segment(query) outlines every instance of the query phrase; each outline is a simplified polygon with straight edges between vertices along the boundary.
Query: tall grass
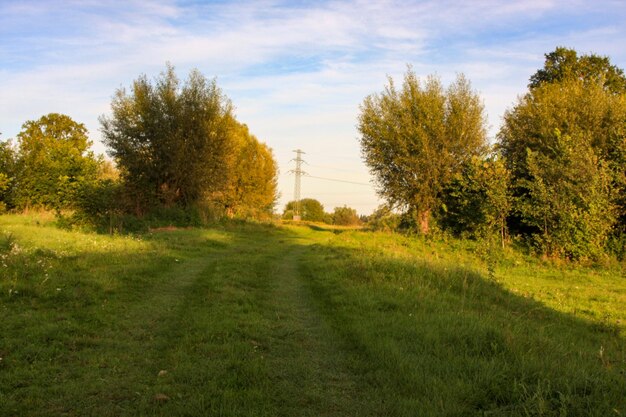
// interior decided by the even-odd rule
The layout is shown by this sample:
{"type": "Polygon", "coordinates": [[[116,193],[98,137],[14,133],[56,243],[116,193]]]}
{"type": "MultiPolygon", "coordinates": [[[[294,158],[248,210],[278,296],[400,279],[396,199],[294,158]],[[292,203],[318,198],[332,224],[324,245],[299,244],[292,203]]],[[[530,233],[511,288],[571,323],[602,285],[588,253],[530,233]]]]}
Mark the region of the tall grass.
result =
{"type": "Polygon", "coordinates": [[[262,224],[226,223],[211,229],[165,230],[131,236],[114,236],[58,229],[51,218],[34,215],[0,217],[0,415],[57,416],[217,415],[222,416],[460,416],[504,415],[509,416],[617,416],[626,414],[626,282],[621,264],[593,267],[545,262],[508,250],[489,253],[476,242],[433,242],[405,236],[319,227],[274,227],[262,224]]]}
{"type": "Polygon", "coordinates": [[[390,415],[619,415],[626,412],[626,399],[623,395],[626,384],[626,282],[618,266],[609,269],[557,266],[513,253],[499,253],[491,274],[489,262],[476,255],[476,245],[461,242],[435,243],[402,236],[348,232],[340,234],[326,233],[326,238],[310,235],[318,242],[303,262],[302,270],[307,276],[320,307],[350,350],[356,352],[361,359],[355,362],[355,372],[363,374],[367,385],[376,388],[380,402],[378,413],[390,415]]]}

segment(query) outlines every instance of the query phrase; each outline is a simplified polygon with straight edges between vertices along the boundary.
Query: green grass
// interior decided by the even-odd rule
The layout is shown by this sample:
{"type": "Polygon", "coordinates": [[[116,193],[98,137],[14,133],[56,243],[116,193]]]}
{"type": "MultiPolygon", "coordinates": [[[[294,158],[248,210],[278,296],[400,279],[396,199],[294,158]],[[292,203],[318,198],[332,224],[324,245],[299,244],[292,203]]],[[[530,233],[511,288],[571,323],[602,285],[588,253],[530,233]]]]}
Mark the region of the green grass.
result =
{"type": "Polygon", "coordinates": [[[598,268],[550,264],[509,250],[488,255],[475,242],[430,242],[401,236],[315,227],[227,224],[216,228],[163,231],[133,236],[108,236],[57,229],[46,217],[0,215],[0,416],[405,416],[532,416],[626,416],[626,283],[623,266],[616,264],[598,268]]]}

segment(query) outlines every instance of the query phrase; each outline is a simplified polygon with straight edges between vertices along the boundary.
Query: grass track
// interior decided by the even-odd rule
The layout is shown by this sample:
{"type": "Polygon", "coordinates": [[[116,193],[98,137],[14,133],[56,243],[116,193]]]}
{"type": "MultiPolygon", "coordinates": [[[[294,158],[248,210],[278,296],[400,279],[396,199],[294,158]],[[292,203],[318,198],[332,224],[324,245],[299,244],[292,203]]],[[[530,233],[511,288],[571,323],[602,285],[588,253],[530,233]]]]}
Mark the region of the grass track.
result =
{"type": "Polygon", "coordinates": [[[30,217],[2,216],[0,226],[20,249],[7,251],[0,281],[0,416],[192,416],[205,415],[228,416],[578,415],[626,415],[626,353],[623,322],[625,285],[619,269],[595,270],[557,269],[524,259],[523,267],[513,268],[509,258],[499,262],[497,283],[484,278],[481,261],[463,251],[395,236],[301,228],[278,228],[256,225],[229,225],[213,230],[183,230],[154,233],[138,239],[65,232],[30,217]],[[574,284],[590,292],[556,291],[574,284]],[[584,305],[587,312],[575,312],[576,305],[584,305]],[[598,283],[608,290],[598,296],[598,283]],[[615,321],[607,322],[607,311],[615,321]]]}

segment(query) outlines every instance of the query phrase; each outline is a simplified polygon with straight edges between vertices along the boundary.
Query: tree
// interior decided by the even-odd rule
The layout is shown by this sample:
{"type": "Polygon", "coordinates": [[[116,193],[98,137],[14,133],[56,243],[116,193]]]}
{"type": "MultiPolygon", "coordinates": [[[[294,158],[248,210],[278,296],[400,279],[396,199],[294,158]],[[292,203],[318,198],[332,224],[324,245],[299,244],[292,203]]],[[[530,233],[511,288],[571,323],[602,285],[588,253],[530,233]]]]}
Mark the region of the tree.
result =
{"type": "Polygon", "coordinates": [[[89,149],[91,144],[87,136],[87,130],[83,124],[75,122],[67,115],[52,113],[41,117],[38,121],[27,121],[18,135],[17,168],[15,184],[15,206],[22,208],[33,206],[60,209],[71,207],[75,199],[77,190],[84,182],[93,180],[97,175],[100,162],[89,149]]]}
{"type": "Polygon", "coordinates": [[[469,81],[461,74],[446,91],[438,78],[430,76],[423,84],[410,68],[405,75],[401,90],[397,91],[392,78],[382,93],[368,96],[361,105],[358,126],[363,158],[377,181],[379,195],[386,199],[391,206],[413,213],[422,233],[428,233],[431,212],[439,206],[443,187],[468,159],[483,152],[486,145],[486,122],[483,105],[477,93],[472,90],[469,81]]]}
{"type": "Polygon", "coordinates": [[[332,216],[333,224],[337,225],[348,226],[352,226],[360,224],[360,220],[355,209],[344,206],[342,207],[336,207],[333,212],[332,216]]]}
{"type": "MultiPolygon", "coordinates": [[[[317,200],[309,198],[304,199],[300,200],[300,205],[301,219],[305,221],[320,222],[324,222],[326,216],[323,205],[317,200]]],[[[293,216],[293,212],[295,208],[295,201],[289,201],[285,207],[283,218],[287,219],[291,219],[293,216]]]]}
{"type": "Polygon", "coordinates": [[[248,127],[244,124],[239,123],[233,119],[232,123],[233,157],[229,159],[230,165],[227,185],[219,198],[230,216],[253,217],[266,216],[272,213],[276,202],[277,192],[277,166],[271,150],[267,145],[260,143],[256,137],[250,133],[248,127]]]}
{"type": "Polygon", "coordinates": [[[100,117],[104,142],[109,148],[109,155],[115,159],[122,179],[130,195],[134,195],[134,212],[142,214],[155,204],[166,206],[188,206],[206,199],[211,195],[224,189],[228,181],[228,167],[232,165],[228,159],[233,157],[230,131],[232,124],[231,105],[213,80],[209,81],[197,70],[192,71],[185,83],[181,83],[170,65],[153,84],[144,75],[134,81],[129,94],[124,88],[117,91],[112,103],[112,117],[100,117]]]}
{"type": "MultiPolygon", "coordinates": [[[[626,179],[624,171],[626,164],[626,94],[607,88],[605,75],[584,77],[576,76],[546,77],[519,100],[516,106],[505,114],[503,126],[498,135],[498,146],[511,173],[514,205],[510,223],[514,231],[530,238],[545,251],[560,256],[581,257],[597,252],[598,242],[606,237],[606,225],[596,217],[598,208],[607,211],[606,220],[623,229],[626,225],[626,179]],[[594,195],[595,203],[586,199],[585,194],[594,195]],[[539,211],[544,210],[543,214],[533,213],[533,209],[539,211]]],[[[575,54],[569,53],[570,62],[575,54]]],[[[560,64],[565,69],[571,65],[560,64]]],[[[614,72],[621,74],[620,70],[614,68],[614,72]]]]}
{"type": "Polygon", "coordinates": [[[572,49],[561,47],[557,47],[554,51],[545,55],[546,59],[543,68],[538,70],[535,74],[530,77],[530,82],[529,86],[531,89],[536,88],[547,83],[558,83],[565,80],[571,79],[575,79],[593,83],[600,83],[607,91],[617,94],[622,94],[626,92],[626,79],[623,70],[611,64],[609,58],[600,56],[594,54],[578,56],[577,52],[572,49]]]}

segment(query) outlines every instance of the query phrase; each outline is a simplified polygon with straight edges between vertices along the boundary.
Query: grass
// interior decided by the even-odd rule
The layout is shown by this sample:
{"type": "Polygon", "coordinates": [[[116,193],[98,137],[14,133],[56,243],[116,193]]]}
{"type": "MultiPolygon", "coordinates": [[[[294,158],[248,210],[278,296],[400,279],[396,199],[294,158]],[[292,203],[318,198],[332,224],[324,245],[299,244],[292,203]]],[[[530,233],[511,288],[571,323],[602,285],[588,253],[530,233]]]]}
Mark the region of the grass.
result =
{"type": "Polygon", "coordinates": [[[48,218],[3,215],[0,220],[0,416],[404,416],[531,416],[626,416],[626,283],[623,266],[615,264],[600,268],[550,264],[509,251],[488,255],[475,242],[431,242],[395,235],[316,227],[227,224],[211,229],[167,230],[135,236],[108,236],[57,229],[48,218]]]}

